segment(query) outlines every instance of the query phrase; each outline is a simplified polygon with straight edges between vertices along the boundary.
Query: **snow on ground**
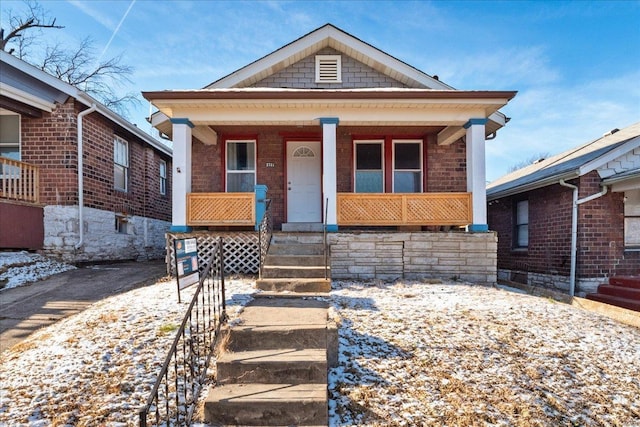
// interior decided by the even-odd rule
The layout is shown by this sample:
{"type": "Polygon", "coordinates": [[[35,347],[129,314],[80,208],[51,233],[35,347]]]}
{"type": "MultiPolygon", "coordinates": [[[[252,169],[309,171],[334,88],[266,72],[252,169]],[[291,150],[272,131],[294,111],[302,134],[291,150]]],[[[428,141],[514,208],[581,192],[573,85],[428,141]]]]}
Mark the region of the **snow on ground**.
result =
{"type": "Polygon", "coordinates": [[[63,272],[72,269],[76,267],[33,253],[25,251],[18,252],[0,252],[0,290],[12,288],[41,280],[51,275],[63,272]]]}
{"type": "MultiPolygon", "coordinates": [[[[538,426],[574,425],[589,426],[640,426],[640,330],[601,316],[550,300],[494,288],[448,281],[440,284],[413,282],[382,283],[333,282],[331,315],[339,319],[339,366],[329,372],[330,425],[465,426],[471,425],[538,426]]],[[[80,426],[136,425],[137,413],[149,393],[142,385],[150,383],[164,357],[188,302],[177,304],[175,281],[169,281],[137,289],[96,303],[87,310],[40,331],[22,343],[0,355],[0,425],[21,426],[75,425],[80,426]]],[[[253,280],[226,280],[228,308],[233,322],[254,291],[253,280]]],[[[184,289],[183,302],[193,288],[184,289]]]]}
{"type": "Polygon", "coordinates": [[[452,283],[426,284],[413,282],[371,285],[341,282],[333,284],[333,308],[342,318],[339,330],[339,367],[330,371],[330,425],[431,425],[466,426],[470,425],[513,426],[640,426],[640,330],[592,313],[550,300],[488,287],[452,283]]]}

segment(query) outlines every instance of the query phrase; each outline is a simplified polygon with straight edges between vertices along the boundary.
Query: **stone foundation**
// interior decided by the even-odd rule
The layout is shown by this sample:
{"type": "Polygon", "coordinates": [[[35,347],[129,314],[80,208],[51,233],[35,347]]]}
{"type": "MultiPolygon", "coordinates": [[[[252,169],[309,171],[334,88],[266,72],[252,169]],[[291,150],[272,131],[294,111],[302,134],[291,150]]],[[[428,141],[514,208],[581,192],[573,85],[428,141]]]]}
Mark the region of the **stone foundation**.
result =
{"type": "Polygon", "coordinates": [[[495,283],[497,279],[497,237],[495,233],[438,232],[373,232],[343,233],[339,232],[328,234],[331,253],[331,279],[378,279],[383,280],[432,278],[455,279],[479,283],[495,283]]]}
{"type": "Polygon", "coordinates": [[[116,229],[117,214],[113,212],[90,208],[84,208],[84,244],[78,249],[74,248],[79,241],[78,206],[68,206],[50,205],[44,207],[44,242],[43,253],[70,263],[104,261],[161,259],[165,256],[165,235],[171,224],[165,221],[138,216],[125,216],[120,228],[121,232],[116,229]]]}
{"type": "MultiPolygon", "coordinates": [[[[500,269],[498,272],[498,279],[502,280],[513,281],[531,286],[569,293],[570,283],[568,276],[553,274],[536,273],[516,270],[500,269]]],[[[576,283],[575,296],[583,296],[589,293],[596,292],[599,284],[607,283],[608,278],[576,278],[576,283]]]]}

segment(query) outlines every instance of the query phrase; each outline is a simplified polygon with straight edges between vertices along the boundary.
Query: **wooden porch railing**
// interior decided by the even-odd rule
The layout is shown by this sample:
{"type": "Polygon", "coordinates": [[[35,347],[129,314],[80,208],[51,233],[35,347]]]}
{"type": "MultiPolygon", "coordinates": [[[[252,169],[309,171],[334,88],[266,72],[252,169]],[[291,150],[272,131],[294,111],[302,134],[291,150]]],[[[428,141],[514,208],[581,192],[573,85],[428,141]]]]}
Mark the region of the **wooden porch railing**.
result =
{"type": "Polygon", "coordinates": [[[350,193],[337,193],[337,221],[339,226],[388,226],[421,225],[448,226],[455,225],[462,226],[472,223],[471,193],[414,193],[410,194],[350,193]]]}
{"type": "Polygon", "coordinates": [[[39,167],[34,165],[29,164],[0,156],[0,198],[37,203],[39,202],[39,167]]]}
{"type": "Polygon", "coordinates": [[[194,226],[227,226],[231,225],[242,226],[254,226],[256,221],[255,214],[255,192],[248,193],[191,193],[187,194],[187,225],[194,226]]]}

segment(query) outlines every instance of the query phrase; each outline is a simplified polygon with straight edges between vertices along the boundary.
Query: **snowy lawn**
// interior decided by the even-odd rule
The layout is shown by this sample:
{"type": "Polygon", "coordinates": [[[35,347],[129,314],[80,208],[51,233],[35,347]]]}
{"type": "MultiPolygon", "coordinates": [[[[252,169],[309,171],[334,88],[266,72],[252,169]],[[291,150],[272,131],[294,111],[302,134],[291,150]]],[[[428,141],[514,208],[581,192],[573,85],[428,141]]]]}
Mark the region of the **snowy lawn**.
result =
{"type": "Polygon", "coordinates": [[[342,319],[340,329],[340,366],[330,372],[330,424],[335,425],[429,425],[467,426],[472,425],[537,426],[640,426],[640,330],[592,313],[553,301],[494,288],[453,283],[431,284],[409,282],[392,284],[334,283],[333,304],[342,319]]]}
{"type": "MultiPolygon", "coordinates": [[[[453,426],[486,425],[525,426],[533,425],[640,426],[640,330],[595,314],[549,300],[493,288],[452,282],[433,284],[415,282],[379,283],[334,282],[331,314],[340,321],[340,366],[330,372],[330,425],[444,425],[453,426]]],[[[0,425],[47,426],[51,425],[102,426],[136,425],[137,416],[188,303],[177,304],[175,282],[163,282],[98,302],[84,312],[44,329],[0,356],[0,425]]],[[[234,320],[254,291],[252,280],[227,280],[228,311],[234,320]]]]}
{"type": "Polygon", "coordinates": [[[62,263],[53,259],[25,251],[17,252],[0,252],[0,290],[13,288],[43,279],[51,275],[63,272],[77,267],[62,263]]]}

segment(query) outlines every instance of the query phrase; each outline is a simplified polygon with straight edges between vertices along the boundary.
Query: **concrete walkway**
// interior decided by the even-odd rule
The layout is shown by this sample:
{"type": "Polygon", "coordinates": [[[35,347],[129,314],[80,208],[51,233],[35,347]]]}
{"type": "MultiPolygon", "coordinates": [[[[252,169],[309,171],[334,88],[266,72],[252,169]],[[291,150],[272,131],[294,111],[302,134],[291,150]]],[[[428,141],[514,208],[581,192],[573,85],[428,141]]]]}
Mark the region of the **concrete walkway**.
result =
{"type": "Polygon", "coordinates": [[[54,275],[32,284],[0,291],[0,352],[10,348],[26,338],[36,330],[54,323],[59,320],[82,311],[92,304],[104,298],[142,286],[154,283],[160,278],[166,276],[166,265],[164,260],[141,262],[126,262],[88,266],[54,275]]]}

